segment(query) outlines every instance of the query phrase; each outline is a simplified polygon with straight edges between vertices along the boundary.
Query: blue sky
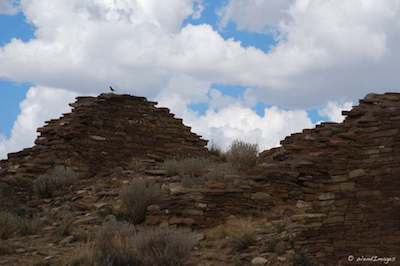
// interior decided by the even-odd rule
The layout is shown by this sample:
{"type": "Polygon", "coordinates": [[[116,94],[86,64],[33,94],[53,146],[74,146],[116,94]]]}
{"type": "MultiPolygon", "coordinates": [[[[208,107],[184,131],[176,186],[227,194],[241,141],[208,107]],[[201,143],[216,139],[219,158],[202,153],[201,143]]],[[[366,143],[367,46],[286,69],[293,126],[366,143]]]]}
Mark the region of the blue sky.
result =
{"type": "MultiPolygon", "coordinates": [[[[235,23],[231,22],[222,30],[219,24],[217,12],[227,1],[210,1],[205,3],[205,8],[200,19],[195,19],[189,18],[184,21],[183,26],[189,24],[197,25],[206,23],[210,25],[226,39],[233,39],[241,42],[242,46],[247,47],[251,46],[257,48],[266,52],[276,44],[271,34],[264,34],[245,31],[237,31],[235,23]]],[[[24,98],[31,84],[25,83],[18,83],[8,80],[0,79],[0,134],[9,136],[15,120],[20,112],[19,105],[24,98]]],[[[26,42],[34,37],[34,27],[27,21],[22,12],[12,15],[0,15],[0,46],[4,46],[14,38],[18,38],[26,42]]],[[[240,98],[245,90],[245,87],[233,85],[215,84],[211,86],[224,94],[240,98]]],[[[207,103],[200,103],[198,104],[192,104],[191,108],[201,114],[204,114],[208,107],[207,103]]],[[[270,106],[265,103],[259,102],[255,107],[258,114],[262,115],[265,108],[270,106]]],[[[313,122],[318,121],[322,119],[317,112],[310,112],[313,122]]]]}
{"type": "MultiPolygon", "coordinates": [[[[27,92],[31,84],[18,83],[0,78],[0,134],[7,136],[10,135],[12,126],[20,111],[19,106],[20,102],[24,99],[27,92]]],[[[24,41],[29,41],[34,35],[34,29],[32,25],[28,23],[22,13],[18,13],[14,15],[0,15],[0,46],[3,46],[9,42],[15,37],[24,41]]]]}

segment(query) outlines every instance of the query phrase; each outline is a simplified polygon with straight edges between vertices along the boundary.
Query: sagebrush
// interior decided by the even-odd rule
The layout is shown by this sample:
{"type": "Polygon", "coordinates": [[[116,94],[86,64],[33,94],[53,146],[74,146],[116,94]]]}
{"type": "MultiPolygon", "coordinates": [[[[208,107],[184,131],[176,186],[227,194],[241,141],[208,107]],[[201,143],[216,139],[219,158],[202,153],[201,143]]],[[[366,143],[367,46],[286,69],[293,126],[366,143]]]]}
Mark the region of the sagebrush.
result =
{"type": "Polygon", "coordinates": [[[140,179],[141,180],[135,180],[122,190],[121,195],[122,205],[121,214],[130,222],[134,224],[138,224],[142,223],[145,219],[147,211],[147,207],[151,205],[155,204],[161,200],[163,195],[160,185],[140,179]]]}
{"type": "Polygon", "coordinates": [[[247,143],[243,141],[237,140],[235,140],[231,145],[227,153],[227,158],[228,160],[233,166],[239,170],[244,171],[242,170],[247,170],[253,167],[257,164],[258,152],[258,145],[256,144],[247,143]]]}
{"type": "Polygon", "coordinates": [[[171,176],[176,175],[183,177],[200,177],[206,173],[210,162],[207,158],[198,157],[196,158],[186,158],[178,160],[174,159],[170,160],[166,160],[164,163],[164,169],[166,170],[167,174],[171,176]]]}
{"type": "Polygon", "coordinates": [[[3,211],[4,212],[0,212],[0,239],[6,239],[13,236],[18,235],[28,235],[36,233],[40,225],[39,219],[35,218],[30,219],[16,215],[12,213],[3,211]]]}
{"type": "Polygon", "coordinates": [[[85,246],[80,248],[76,255],[66,264],[72,266],[121,266],[125,265],[134,266],[153,266],[157,265],[168,266],[183,266],[189,257],[192,249],[196,243],[191,232],[178,229],[164,228],[137,228],[127,223],[112,222],[101,227],[96,235],[94,241],[85,246]]]}
{"type": "Polygon", "coordinates": [[[57,166],[52,169],[49,173],[42,175],[35,179],[33,183],[33,190],[39,197],[44,198],[48,198],[54,196],[58,191],[63,189],[67,186],[73,184],[77,178],[77,174],[71,167],[63,166],[57,166]]]}

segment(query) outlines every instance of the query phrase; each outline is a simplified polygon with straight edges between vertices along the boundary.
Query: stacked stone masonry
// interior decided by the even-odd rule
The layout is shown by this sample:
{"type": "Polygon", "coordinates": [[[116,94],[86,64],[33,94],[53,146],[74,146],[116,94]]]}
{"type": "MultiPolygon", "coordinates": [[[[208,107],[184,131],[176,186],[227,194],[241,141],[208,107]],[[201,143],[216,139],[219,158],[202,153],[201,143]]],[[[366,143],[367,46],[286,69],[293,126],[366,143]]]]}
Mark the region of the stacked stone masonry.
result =
{"type": "Polygon", "coordinates": [[[261,154],[261,159],[265,168],[265,177],[275,180],[285,180],[293,184],[290,188],[290,199],[305,210],[304,214],[291,216],[292,222],[298,222],[296,244],[298,249],[303,249],[319,265],[354,265],[355,261],[349,262],[349,256],[356,258],[377,256],[379,258],[390,258],[397,257],[396,266],[400,257],[400,93],[386,93],[382,95],[370,94],[351,110],[342,112],[347,116],[343,123],[323,123],[314,129],[308,129],[288,137],[281,142],[281,147],[266,151],[261,154]]]}
{"type": "Polygon", "coordinates": [[[202,156],[207,154],[207,141],[191,132],[191,128],[184,125],[182,119],[174,118],[174,114],[170,113],[168,108],[158,108],[154,106],[158,103],[148,101],[144,98],[126,95],[102,94],[97,97],[78,97],[76,102],[70,105],[74,108],[71,113],[64,114],[61,118],[47,121],[45,126],[37,130],[40,134],[34,143],[37,145],[19,152],[8,155],[8,160],[0,161],[0,186],[5,194],[31,187],[32,180],[57,165],[71,166],[78,172],[85,176],[110,172],[116,167],[128,166],[134,158],[142,158],[163,159],[176,156],[202,156]]]}

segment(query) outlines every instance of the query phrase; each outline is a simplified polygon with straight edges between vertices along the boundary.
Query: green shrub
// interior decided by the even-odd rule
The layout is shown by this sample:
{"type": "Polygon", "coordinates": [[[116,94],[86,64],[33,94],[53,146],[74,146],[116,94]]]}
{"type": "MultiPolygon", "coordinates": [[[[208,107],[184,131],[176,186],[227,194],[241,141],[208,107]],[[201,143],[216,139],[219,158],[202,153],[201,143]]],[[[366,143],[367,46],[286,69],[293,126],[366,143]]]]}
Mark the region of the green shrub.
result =
{"type": "Polygon", "coordinates": [[[239,170],[246,170],[251,168],[255,166],[257,162],[258,150],[258,145],[256,144],[252,144],[237,140],[235,140],[231,145],[229,151],[228,149],[227,156],[228,162],[230,162],[233,166],[239,170]]]}
{"type": "Polygon", "coordinates": [[[136,180],[130,184],[122,190],[121,194],[122,206],[122,213],[123,217],[133,224],[137,224],[142,223],[145,219],[147,211],[147,207],[151,205],[155,204],[161,200],[162,196],[162,192],[160,186],[156,184],[142,180],[136,180]]]}
{"type": "Polygon", "coordinates": [[[124,223],[112,222],[114,223],[108,223],[101,227],[96,236],[93,245],[93,253],[92,253],[94,265],[99,266],[120,266],[127,265],[138,266],[140,265],[134,250],[134,245],[133,238],[135,234],[135,230],[134,226],[124,223]]]}
{"type": "Polygon", "coordinates": [[[293,260],[293,266],[314,266],[315,264],[311,262],[311,260],[304,254],[306,253],[301,252],[297,252],[294,257],[293,260]]]}
{"type": "Polygon", "coordinates": [[[33,189],[35,193],[36,194],[40,197],[43,198],[47,198],[52,197],[58,185],[55,178],[49,176],[43,175],[44,176],[40,176],[34,180],[33,185],[33,189]]]}
{"type": "Polygon", "coordinates": [[[142,228],[138,233],[134,226],[125,223],[113,222],[104,225],[100,228],[93,242],[84,247],[80,247],[75,256],[66,264],[70,266],[122,266],[126,265],[133,266],[153,266],[157,265],[168,266],[183,266],[189,256],[192,249],[196,242],[190,232],[181,230],[166,228],[142,228]]]}
{"type": "Polygon", "coordinates": [[[201,179],[197,177],[188,176],[184,176],[186,177],[183,177],[181,182],[182,182],[183,187],[188,188],[193,188],[201,184],[203,180],[199,180],[201,179]]]}
{"type": "Polygon", "coordinates": [[[250,220],[246,219],[239,219],[235,221],[230,223],[230,225],[226,227],[227,234],[231,237],[232,241],[233,247],[235,250],[240,251],[247,249],[250,245],[254,244],[256,240],[256,227],[254,223],[250,220]]]}
{"type": "Polygon", "coordinates": [[[138,259],[145,266],[161,265],[166,266],[183,266],[189,257],[190,253],[196,242],[190,231],[166,228],[147,228],[136,234],[134,238],[134,244],[138,259]]]}
{"type": "Polygon", "coordinates": [[[13,214],[9,212],[0,212],[0,239],[6,239],[12,236],[17,235],[29,235],[34,233],[38,230],[39,226],[39,220],[35,218],[33,219],[27,219],[13,214]]]}
{"type": "Polygon", "coordinates": [[[71,216],[65,216],[61,221],[58,227],[57,228],[57,235],[60,237],[65,237],[71,235],[73,230],[73,226],[74,218],[71,216]]]}
{"type": "Polygon", "coordinates": [[[195,177],[199,177],[205,174],[209,165],[210,161],[204,158],[187,158],[180,161],[179,162],[179,166],[178,171],[179,169],[179,174],[181,177],[188,176],[195,177]]]}
{"type": "Polygon", "coordinates": [[[267,251],[270,252],[275,252],[277,246],[279,242],[279,240],[277,238],[274,238],[270,239],[267,243],[267,251]]]}
{"type": "Polygon", "coordinates": [[[33,190],[39,197],[44,198],[48,198],[54,196],[55,193],[66,186],[70,185],[77,179],[77,175],[73,169],[69,167],[63,166],[57,166],[49,172],[51,173],[40,176],[34,180],[33,185],[33,190]]]}
{"type": "Polygon", "coordinates": [[[282,223],[277,223],[275,226],[277,233],[283,233],[281,232],[285,231],[286,225],[282,223]]]}
{"type": "Polygon", "coordinates": [[[17,232],[17,228],[16,224],[19,222],[18,217],[15,216],[10,213],[6,212],[1,212],[0,215],[0,238],[2,239],[6,239],[10,237],[16,233],[17,232]]]}
{"type": "Polygon", "coordinates": [[[187,158],[179,160],[171,159],[173,160],[165,160],[163,169],[164,168],[169,176],[176,175],[183,177],[187,176],[192,177],[199,177],[205,174],[210,163],[208,159],[199,157],[197,158],[187,158]]]}
{"type": "Polygon", "coordinates": [[[164,160],[163,167],[165,170],[167,175],[170,176],[178,175],[179,173],[179,165],[178,160],[174,159],[170,159],[165,161],[164,160]]]}
{"type": "Polygon", "coordinates": [[[214,156],[218,158],[222,161],[226,161],[226,156],[225,152],[223,152],[221,148],[216,145],[215,143],[211,143],[210,147],[209,148],[209,153],[214,156]]]}
{"type": "Polygon", "coordinates": [[[67,259],[67,261],[64,261],[63,265],[68,266],[98,266],[95,264],[93,252],[94,251],[92,242],[88,244],[79,246],[79,247],[74,250],[73,256],[67,259]]]}
{"type": "Polygon", "coordinates": [[[211,166],[210,167],[208,172],[204,177],[209,180],[223,180],[228,175],[232,175],[237,173],[237,172],[231,163],[217,163],[219,164],[214,164],[211,166]]]}

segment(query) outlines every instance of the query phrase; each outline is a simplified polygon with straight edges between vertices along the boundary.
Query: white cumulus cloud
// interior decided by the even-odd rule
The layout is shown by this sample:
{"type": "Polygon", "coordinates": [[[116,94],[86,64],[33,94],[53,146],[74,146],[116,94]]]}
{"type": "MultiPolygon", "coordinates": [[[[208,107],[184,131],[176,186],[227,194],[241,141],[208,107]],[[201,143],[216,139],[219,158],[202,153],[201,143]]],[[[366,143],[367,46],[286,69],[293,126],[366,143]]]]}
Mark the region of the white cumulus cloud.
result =
{"type": "Polygon", "coordinates": [[[232,104],[216,111],[211,109],[207,111],[205,115],[191,120],[189,116],[187,120],[192,127],[194,131],[199,133],[221,148],[226,150],[233,141],[237,139],[252,143],[257,143],[262,150],[268,148],[276,147],[283,138],[291,133],[300,131],[305,128],[311,128],[313,124],[305,111],[301,110],[285,110],[275,107],[266,108],[263,116],[258,115],[255,111],[250,108],[242,106],[241,104],[232,104]]]}
{"type": "MultiPolygon", "coordinates": [[[[148,0],[20,0],[20,9],[35,28],[34,39],[25,42],[16,38],[0,48],[0,78],[23,82],[27,81],[39,87],[57,88],[79,94],[91,94],[106,90],[111,83],[120,92],[127,92],[157,100],[188,117],[188,125],[193,120],[194,127],[212,138],[222,136],[221,130],[226,130],[228,139],[243,135],[266,146],[275,145],[279,136],[310,124],[305,109],[324,106],[327,102],[352,102],[370,92],[397,91],[400,80],[397,70],[400,66],[400,51],[397,46],[400,41],[400,0],[383,1],[379,0],[270,0],[230,0],[221,11],[221,24],[233,22],[243,31],[267,32],[272,28],[276,31],[277,45],[268,52],[252,47],[244,47],[239,40],[226,39],[210,25],[205,24],[181,26],[188,17],[199,18],[206,4],[198,0],[172,0],[168,1],[148,0]],[[237,107],[232,98],[212,90],[214,83],[232,85],[240,85],[248,89],[237,107]],[[208,103],[210,108],[205,116],[198,116],[188,108],[190,103],[208,103]],[[268,109],[265,117],[258,116],[251,108],[257,100],[276,107],[268,109]],[[293,122],[289,123],[269,122],[273,116],[293,122]],[[233,120],[232,124],[217,123],[219,117],[233,120]],[[245,129],[236,119],[246,116],[245,129]],[[274,123],[283,125],[282,129],[277,130],[274,123]],[[297,123],[289,117],[295,117],[301,122],[297,123]]],[[[329,108],[320,112],[332,121],[341,119],[334,107],[329,108]]],[[[23,135],[15,133],[15,144],[11,145],[13,138],[2,142],[2,150],[15,150],[8,148],[24,142],[17,139],[23,135]]]]}
{"type": "Polygon", "coordinates": [[[329,102],[326,106],[319,110],[319,114],[327,119],[327,121],[336,122],[341,122],[346,118],[342,115],[342,111],[346,110],[347,111],[352,109],[353,103],[351,102],[337,103],[339,102],[329,102]]]}
{"type": "Polygon", "coordinates": [[[8,153],[12,152],[16,152],[24,148],[32,146],[37,136],[36,129],[39,127],[44,125],[44,122],[52,118],[57,118],[63,113],[68,112],[70,109],[68,103],[73,101],[77,94],[66,90],[43,87],[31,87],[29,90],[25,99],[20,103],[21,112],[13,126],[10,138],[0,135],[0,159],[6,158],[8,153]]]}
{"type": "Polygon", "coordinates": [[[13,15],[17,13],[19,11],[18,4],[17,0],[0,0],[0,15],[13,15]]]}
{"type": "Polygon", "coordinates": [[[288,19],[288,10],[290,6],[295,0],[231,0],[218,12],[221,17],[221,24],[224,28],[229,22],[234,22],[239,30],[243,30],[255,32],[264,32],[272,30],[277,27],[278,27],[282,20],[288,19]]]}

